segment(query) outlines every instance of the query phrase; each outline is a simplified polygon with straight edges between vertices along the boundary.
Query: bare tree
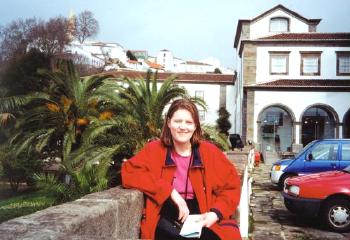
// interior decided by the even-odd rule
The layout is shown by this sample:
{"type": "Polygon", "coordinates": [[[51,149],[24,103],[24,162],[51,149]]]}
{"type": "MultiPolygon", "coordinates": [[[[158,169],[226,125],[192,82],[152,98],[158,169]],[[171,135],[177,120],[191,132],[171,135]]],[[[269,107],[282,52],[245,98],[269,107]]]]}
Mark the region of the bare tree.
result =
{"type": "Polygon", "coordinates": [[[36,27],[33,28],[30,36],[31,38],[31,42],[30,47],[34,47],[51,56],[62,53],[64,49],[64,47],[70,43],[68,20],[63,17],[55,17],[57,18],[52,18],[47,22],[42,21],[38,23],[36,27]]]}
{"type": "Polygon", "coordinates": [[[30,35],[33,29],[37,24],[37,19],[33,18],[23,20],[21,19],[13,21],[6,26],[1,28],[0,37],[0,57],[1,61],[6,61],[13,57],[24,54],[27,50],[28,45],[30,42],[30,35]]]}
{"type": "Polygon", "coordinates": [[[97,35],[99,29],[99,25],[97,20],[94,17],[92,12],[88,11],[82,11],[75,19],[75,28],[74,35],[78,40],[81,44],[82,43],[88,38],[97,35]]]}
{"type": "Polygon", "coordinates": [[[55,17],[57,18],[52,18],[47,22],[33,18],[23,20],[21,19],[12,22],[0,30],[0,60],[6,62],[11,59],[22,56],[31,48],[36,48],[49,56],[51,56],[62,52],[65,46],[70,43],[68,24],[68,20],[63,17],[55,17]]]}

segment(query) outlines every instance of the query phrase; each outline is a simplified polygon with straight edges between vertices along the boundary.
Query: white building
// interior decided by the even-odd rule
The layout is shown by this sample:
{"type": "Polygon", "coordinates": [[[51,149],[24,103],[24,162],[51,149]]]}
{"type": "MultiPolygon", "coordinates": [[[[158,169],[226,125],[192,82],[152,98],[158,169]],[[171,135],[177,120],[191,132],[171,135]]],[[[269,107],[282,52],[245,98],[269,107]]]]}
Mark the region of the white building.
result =
{"type": "Polygon", "coordinates": [[[240,133],[244,140],[252,140],[260,146],[263,153],[278,157],[276,153],[291,151],[297,151],[302,146],[315,139],[350,137],[350,33],[317,33],[317,26],[322,19],[308,19],[280,5],[273,8],[250,20],[239,20],[237,27],[234,45],[237,51],[237,79],[233,95],[235,104],[235,116],[242,116],[235,119],[235,132],[240,133]]]}
{"type": "Polygon", "coordinates": [[[157,63],[163,65],[166,72],[185,73],[213,73],[217,67],[220,71],[225,74],[231,74],[235,73],[231,70],[222,66],[221,65],[219,60],[211,57],[211,58],[204,59],[200,61],[193,61],[185,60],[175,57],[171,51],[166,49],[162,49],[158,54],[156,60],[157,63]]]}
{"type": "Polygon", "coordinates": [[[74,55],[79,55],[84,57],[88,60],[88,64],[90,64],[95,67],[100,67],[105,66],[106,70],[117,68],[121,68],[116,64],[120,62],[123,64],[127,64],[127,60],[126,53],[123,47],[117,43],[111,43],[95,42],[87,41],[82,44],[76,41],[74,41],[67,47],[67,51],[74,55]]]}
{"type": "MultiPolygon", "coordinates": [[[[233,102],[229,100],[233,98],[232,94],[234,90],[235,76],[231,74],[202,74],[180,73],[176,73],[177,79],[174,81],[179,85],[185,87],[189,94],[192,96],[203,98],[207,105],[207,111],[199,109],[200,118],[201,122],[212,125],[216,125],[216,121],[218,118],[218,110],[224,106],[231,115],[231,119],[229,119],[232,124],[233,120],[233,102]]],[[[115,71],[109,73],[116,77],[124,76],[137,79],[141,77],[146,78],[146,72],[136,71],[115,71]]],[[[160,83],[175,73],[159,72],[157,76],[160,83]]]]}
{"type": "Polygon", "coordinates": [[[174,72],[174,57],[171,51],[170,51],[166,49],[162,49],[164,50],[160,50],[158,54],[156,59],[156,63],[161,65],[164,66],[164,70],[170,72],[174,72]]]}

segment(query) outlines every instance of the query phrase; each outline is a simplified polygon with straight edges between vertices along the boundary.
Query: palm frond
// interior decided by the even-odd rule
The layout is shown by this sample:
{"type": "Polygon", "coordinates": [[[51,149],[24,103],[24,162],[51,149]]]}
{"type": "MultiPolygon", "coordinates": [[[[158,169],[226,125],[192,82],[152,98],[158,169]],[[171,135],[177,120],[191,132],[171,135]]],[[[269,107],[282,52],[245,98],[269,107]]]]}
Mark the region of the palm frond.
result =
{"type": "Polygon", "coordinates": [[[55,131],[55,129],[53,128],[51,129],[50,129],[45,133],[38,137],[39,138],[37,143],[36,143],[35,147],[38,152],[40,152],[44,149],[43,148],[47,146],[52,136],[55,131]]]}
{"type": "Polygon", "coordinates": [[[18,110],[27,105],[35,100],[49,100],[49,95],[45,93],[38,92],[34,92],[26,95],[20,95],[1,98],[0,99],[0,113],[11,113],[18,110]]]}
{"type": "Polygon", "coordinates": [[[75,194],[69,186],[69,185],[63,183],[58,180],[55,175],[51,174],[34,174],[33,178],[34,178],[35,185],[39,190],[39,191],[44,193],[47,195],[52,195],[56,198],[56,202],[59,203],[70,200],[72,200],[77,197],[76,192],[75,194]]]}
{"type": "Polygon", "coordinates": [[[204,138],[205,138],[209,141],[210,141],[216,145],[222,150],[225,151],[229,150],[230,146],[228,142],[227,136],[225,134],[219,133],[219,131],[213,126],[211,126],[207,124],[204,124],[200,127],[202,127],[203,133],[204,138]]]}
{"type": "Polygon", "coordinates": [[[74,131],[75,133],[75,129],[74,125],[70,125],[68,128],[68,131],[65,132],[63,139],[63,161],[65,161],[68,157],[71,151],[72,147],[72,146],[75,142],[75,136],[74,131]]]}
{"type": "Polygon", "coordinates": [[[119,127],[121,125],[120,121],[115,120],[111,119],[113,120],[101,121],[99,121],[92,124],[84,131],[83,138],[85,142],[85,144],[91,144],[95,138],[96,139],[99,136],[105,133],[110,129],[115,127],[119,127]]]}
{"type": "Polygon", "coordinates": [[[80,169],[87,164],[89,166],[94,164],[98,162],[98,163],[102,162],[107,161],[111,162],[113,154],[115,154],[120,150],[120,146],[119,145],[115,145],[110,147],[104,147],[91,145],[89,146],[81,147],[76,151],[71,153],[67,158],[64,164],[68,170],[69,169],[73,170],[76,169],[80,169]]]}

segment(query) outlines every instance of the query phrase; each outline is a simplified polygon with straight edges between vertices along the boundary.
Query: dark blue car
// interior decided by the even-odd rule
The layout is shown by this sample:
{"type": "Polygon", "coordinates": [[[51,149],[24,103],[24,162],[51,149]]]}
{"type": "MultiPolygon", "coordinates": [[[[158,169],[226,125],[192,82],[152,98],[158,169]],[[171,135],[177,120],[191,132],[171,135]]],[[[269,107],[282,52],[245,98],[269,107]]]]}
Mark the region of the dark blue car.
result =
{"type": "Polygon", "coordinates": [[[273,164],[270,175],[272,184],[278,184],[280,188],[283,188],[285,180],[291,176],[295,176],[326,171],[331,170],[338,170],[343,169],[349,165],[350,165],[350,139],[328,139],[324,140],[316,140],[310,143],[306,146],[303,149],[294,159],[287,159],[281,160],[273,164]]]}

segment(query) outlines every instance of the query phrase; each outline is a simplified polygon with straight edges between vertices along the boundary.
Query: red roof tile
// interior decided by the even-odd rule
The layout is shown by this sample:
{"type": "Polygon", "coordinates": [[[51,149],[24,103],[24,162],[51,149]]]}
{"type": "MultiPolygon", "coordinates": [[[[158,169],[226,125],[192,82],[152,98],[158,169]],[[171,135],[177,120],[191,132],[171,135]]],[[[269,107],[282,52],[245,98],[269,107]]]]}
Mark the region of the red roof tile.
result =
{"type": "Polygon", "coordinates": [[[134,64],[138,64],[139,62],[136,60],[127,60],[127,62],[134,64]]]}
{"type": "Polygon", "coordinates": [[[144,62],[150,67],[156,69],[162,69],[165,68],[161,65],[147,60],[144,62]]]}
{"type": "Polygon", "coordinates": [[[283,34],[278,34],[266,37],[260,38],[258,39],[261,40],[350,40],[350,33],[281,33],[283,34]]]}
{"type": "Polygon", "coordinates": [[[209,64],[195,61],[187,61],[184,63],[181,64],[195,65],[212,66],[209,64]]]}
{"type": "Polygon", "coordinates": [[[280,80],[276,80],[268,82],[262,83],[258,83],[254,85],[245,86],[245,87],[252,88],[258,88],[256,89],[262,88],[266,89],[267,88],[279,89],[280,88],[319,88],[317,89],[324,88],[332,88],[343,89],[349,91],[350,89],[350,79],[278,79],[280,80]]]}
{"type": "MultiPolygon", "coordinates": [[[[176,82],[183,83],[196,83],[227,84],[234,84],[235,80],[235,75],[227,74],[203,74],[181,73],[174,73],[162,72],[158,72],[158,80],[163,81],[169,77],[173,75],[177,76],[176,82]]],[[[111,75],[115,77],[121,77],[123,76],[131,78],[141,78],[139,77],[145,78],[147,74],[147,72],[134,71],[112,71],[105,73],[111,75]]]]}

